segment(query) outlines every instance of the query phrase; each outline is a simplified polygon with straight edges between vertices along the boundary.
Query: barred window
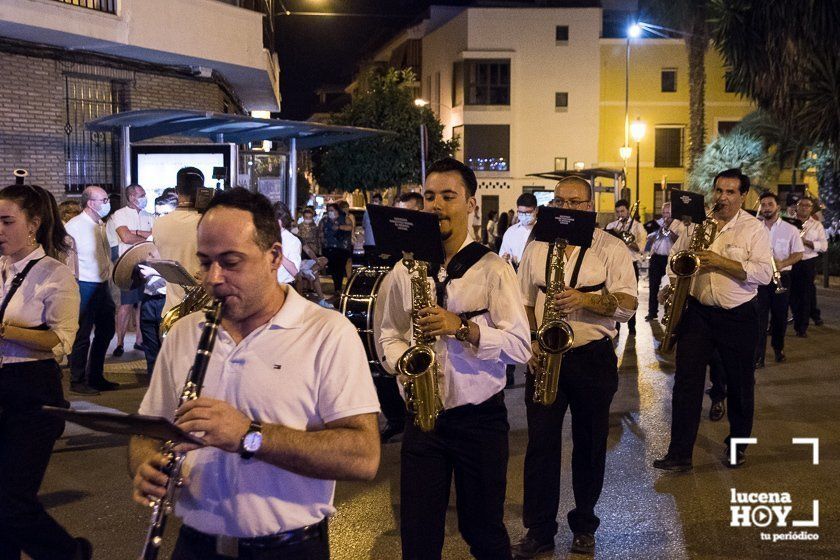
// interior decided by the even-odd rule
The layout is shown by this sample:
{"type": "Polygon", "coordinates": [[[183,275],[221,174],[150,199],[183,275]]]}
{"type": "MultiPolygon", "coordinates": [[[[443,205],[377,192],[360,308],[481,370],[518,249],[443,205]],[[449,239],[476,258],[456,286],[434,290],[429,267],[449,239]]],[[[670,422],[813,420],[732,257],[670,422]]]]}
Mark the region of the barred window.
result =
{"type": "Polygon", "coordinates": [[[668,167],[672,168],[683,167],[684,137],[684,127],[655,127],[655,167],[668,167]]]}

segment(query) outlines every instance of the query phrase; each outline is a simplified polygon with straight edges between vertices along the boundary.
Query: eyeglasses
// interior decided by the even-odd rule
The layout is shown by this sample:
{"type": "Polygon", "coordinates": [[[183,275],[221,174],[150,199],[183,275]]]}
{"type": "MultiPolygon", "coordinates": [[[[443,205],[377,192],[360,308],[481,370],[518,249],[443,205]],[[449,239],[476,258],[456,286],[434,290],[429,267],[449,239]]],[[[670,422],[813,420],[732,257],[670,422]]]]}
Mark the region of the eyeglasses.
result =
{"type": "Polygon", "coordinates": [[[560,198],[554,198],[552,201],[552,205],[555,207],[564,208],[577,209],[590,202],[590,199],[584,200],[567,200],[560,198]]]}

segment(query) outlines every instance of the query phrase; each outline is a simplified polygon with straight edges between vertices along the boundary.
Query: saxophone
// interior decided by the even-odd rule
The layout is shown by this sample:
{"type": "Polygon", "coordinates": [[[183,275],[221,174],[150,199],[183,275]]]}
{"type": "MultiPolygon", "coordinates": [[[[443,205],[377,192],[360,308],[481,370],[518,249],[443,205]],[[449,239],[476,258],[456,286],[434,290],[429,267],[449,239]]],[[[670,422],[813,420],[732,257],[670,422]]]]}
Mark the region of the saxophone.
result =
{"type": "Polygon", "coordinates": [[[660,352],[666,353],[672,350],[676,342],[676,331],[685,308],[692,280],[701,265],[697,252],[707,249],[714,240],[718,226],[712,216],[720,206],[716,203],[702,223],[696,225],[689,243],[689,248],[675,253],[670,261],[670,268],[677,277],[676,283],[664,305],[664,315],[663,322],[665,326],[665,330],[661,340],[660,352]]]}
{"type": "Polygon", "coordinates": [[[555,296],[564,291],[564,253],[567,243],[562,239],[558,239],[549,247],[548,266],[549,275],[546,279],[546,289],[544,311],[542,321],[536,333],[536,339],[542,353],[534,375],[534,387],[533,402],[547,406],[551,405],[556,399],[558,388],[560,370],[563,354],[571,348],[574,342],[574,331],[563,314],[555,310],[554,304],[555,296]]]}
{"type": "Polygon", "coordinates": [[[201,310],[211,304],[211,299],[201,284],[200,285],[186,287],[185,295],[183,299],[164,314],[160,324],[159,331],[161,340],[166,337],[169,332],[176,321],[194,312],[201,310]]]}
{"type": "Polygon", "coordinates": [[[433,346],[435,338],[423,335],[418,322],[420,309],[434,305],[434,301],[428,279],[428,264],[423,261],[415,261],[410,255],[403,258],[403,264],[407,268],[411,278],[412,316],[412,326],[414,345],[407,349],[399,359],[395,368],[398,375],[405,376],[404,388],[407,410],[415,415],[414,421],[416,426],[425,432],[433,431],[437,417],[443,409],[438,386],[439,365],[433,346]]]}
{"type": "MultiPolygon", "coordinates": [[[[158,556],[168,516],[174,509],[178,491],[184,481],[181,473],[186,453],[174,451],[175,443],[167,440],[160,449],[166,463],[160,468],[169,478],[166,487],[166,495],[151,502],[151,518],[140,560],[155,560],[158,556]]],[[[201,335],[193,365],[180,395],[178,408],[188,401],[197,399],[200,394],[221,319],[222,305],[221,300],[212,300],[204,310],[206,315],[206,322],[201,335]]]]}

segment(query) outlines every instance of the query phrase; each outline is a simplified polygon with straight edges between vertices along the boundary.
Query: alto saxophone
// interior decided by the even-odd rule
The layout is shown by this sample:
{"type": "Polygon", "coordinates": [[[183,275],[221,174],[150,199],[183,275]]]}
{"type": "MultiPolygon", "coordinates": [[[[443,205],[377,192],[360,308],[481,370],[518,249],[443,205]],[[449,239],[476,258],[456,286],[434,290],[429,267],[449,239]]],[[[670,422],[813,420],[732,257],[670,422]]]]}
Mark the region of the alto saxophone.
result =
{"type": "Polygon", "coordinates": [[[663,322],[665,326],[665,330],[661,340],[660,352],[666,353],[672,350],[676,342],[676,331],[686,306],[692,279],[699,269],[700,261],[697,252],[708,249],[715,237],[717,230],[717,224],[712,217],[719,207],[716,203],[702,223],[696,225],[689,243],[689,248],[675,253],[670,261],[670,268],[677,277],[676,283],[664,305],[664,315],[663,322]]]}
{"type": "MultiPolygon", "coordinates": [[[[169,478],[166,487],[166,493],[164,497],[152,500],[151,505],[152,514],[140,560],[155,560],[158,556],[168,516],[174,509],[178,491],[184,481],[181,473],[186,453],[175,451],[175,443],[167,440],[160,449],[165,462],[161,469],[169,478]]],[[[205,308],[206,320],[199,342],[194,362],[180,396],[178,408],[188,401],[197,399],[200,394],[221,319],[222,301],[217,299],[211,301],[209,306],[205,308]]]]}
{"type": "Polygon", "coordinates": [[[419,310],[434,305],[434,301],[428,279],[428,264],[423,261],[417,261],[407,255],[402,261],[410,274],[412,306],[412,328],[414,345],[407,349],[399,359],[395,368],[398,375],[406,376],[407,380],[403,383],[407,410],[415,415],[414,420],[416,426],[425,432],[433,430],[437,417],[443,409],[438,386],[439,365],[433,346],[436,338],[422,334],[419,322],[419,310]]]}
{"type": "Polygon", "coordinates": [[[557,395],[560,370],[563,354],[571,348],[574,342],[574,332],[570,324],[565,319],[565,315],[555,310],[555,296],[565,291],[564,274],[564,254],[567,243],[562,239],[558,239],[549,247],[548,266],[549,275],[546,279],[546,288],[544,309],[542,321],[536,333],[536,339],[542,353],[534,375],[534,387],[533,402],[548,406],[555,401],[557,395]]]}

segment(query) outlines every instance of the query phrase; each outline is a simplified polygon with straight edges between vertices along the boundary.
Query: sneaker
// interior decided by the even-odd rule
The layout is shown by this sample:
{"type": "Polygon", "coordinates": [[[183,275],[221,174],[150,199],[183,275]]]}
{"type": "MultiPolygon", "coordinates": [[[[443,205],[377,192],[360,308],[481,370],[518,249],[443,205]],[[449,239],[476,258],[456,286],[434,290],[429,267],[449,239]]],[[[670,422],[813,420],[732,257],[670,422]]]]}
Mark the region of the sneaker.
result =
{"type": "Polygon", "coordinates": [[[70,388],[70,392],[74,394],[85,395],[91,396],[100,394],[100,392],[84,383],[71,383],[70,388]]]}
{"type": "Polygon", "coordinates": [[[531,559],[543,552],[553,551],[554,547],[554,540],[539,540],[527,534],[511,547],[511,551],[514,559],[519,560],[531,559]]]}
{"type": "Polygon", "coordinates": [[[112,354],[115,357],[120,357],[124,354],[124,350],[123,345],[117,345],[112,354]]]}

